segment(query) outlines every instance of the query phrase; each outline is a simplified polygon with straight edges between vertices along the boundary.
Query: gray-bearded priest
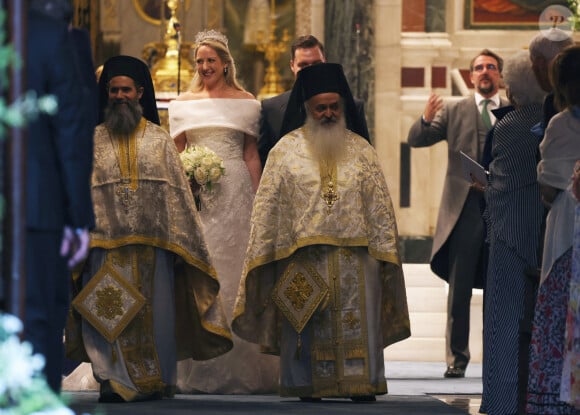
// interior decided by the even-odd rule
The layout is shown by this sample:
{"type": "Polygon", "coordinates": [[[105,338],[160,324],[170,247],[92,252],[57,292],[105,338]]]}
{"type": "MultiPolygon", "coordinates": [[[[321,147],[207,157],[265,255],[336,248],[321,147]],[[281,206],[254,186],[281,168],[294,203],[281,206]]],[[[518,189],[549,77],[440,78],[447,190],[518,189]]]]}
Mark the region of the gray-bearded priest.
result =
{"type": "Polygon", "coordinates": [[[280,392],[282,396],[293,396],[309,401],[330,397],[350,398],[356,401],[370,401],[387,392],[383,353],[384,347],[411,336],[403,275],[397,245],[398,236],[395,217],[387,185],[375,151],[358,133],[361,124],[342,67],[337,64],[322,63],[301,69],[293,89],[282,127],[283,137],[269,154],[253,207],[250,239],[234,313],[233,330],[243,339],[262,345],[263,351],[280,355],[280,392]]]}

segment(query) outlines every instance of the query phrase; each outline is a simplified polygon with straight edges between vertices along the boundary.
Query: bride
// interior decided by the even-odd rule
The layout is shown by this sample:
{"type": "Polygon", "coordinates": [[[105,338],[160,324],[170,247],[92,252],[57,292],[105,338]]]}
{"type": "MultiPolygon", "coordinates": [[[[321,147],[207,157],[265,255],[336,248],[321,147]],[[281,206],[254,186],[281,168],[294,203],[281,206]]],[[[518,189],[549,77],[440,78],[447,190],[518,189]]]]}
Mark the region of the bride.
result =
{"type": "MultiPolygon", "coordinates": [[[[189,91],[185,92],[169,104],[169,118],[170,132],[180,152],[190,145],[204,146],[215,152],[223,161],[225,172],[220,181],[209,190],[202,190],[200,194],[201,207],[199,212],[211,258],[221,282],[220,295],[227,315],[231,322],[234,303],[236,297],[249,235],[250,218],[253,200],[261,176],[261,165],[257,149],[257,140],[260,105],[253,95],[242,88],[236,79],[236,68],[224,35],[213,30],[198,33],[195,40],[196,48],[194,52],[196,69],[189,91]]],[[[244,341],[234,336],[234,349],[225,355],[206,361],[185,360],[178,363],[177,389],[183,393],[224,393],[232,394],[277,392],[279,365],[277,357],[260,353],[258,346],[244,341]]]]}

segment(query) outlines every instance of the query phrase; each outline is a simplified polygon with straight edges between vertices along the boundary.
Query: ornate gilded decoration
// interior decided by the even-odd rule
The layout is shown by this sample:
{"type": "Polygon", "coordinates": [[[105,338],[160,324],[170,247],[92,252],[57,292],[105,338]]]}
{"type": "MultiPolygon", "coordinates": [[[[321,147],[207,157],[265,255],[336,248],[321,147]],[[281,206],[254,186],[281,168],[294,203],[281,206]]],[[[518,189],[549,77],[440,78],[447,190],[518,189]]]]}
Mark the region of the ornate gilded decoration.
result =
{"type": "Polygon", "coordinates": [[[328,208],[330,209],[339,198],[339,197],[335,190],[334,183],[332,180],[328,180],[326,184],[326,189],[322,192],[321,196],[324,200],[326,203],[328,208]]]}
{"type": "Polygon", "coordinates": [[[181,37],[181,24],[177,16],[177,10],[179,6],[179,2],[175,0],[167,0],[166,2],[170,12],[170,16],[166,23],[161,42],[150,42],[145,45],[142,54],[144,60],[150,63],[152,76],[157,97],[166,98],[174,98],[185,88],[181,87],[190,83],[194,73],[194,69],[189,57],[192,46],[192,42],[182,42],[181,37]]]}
{"type": "MultiPolygon", "coordinates": [[[[139,0],[133,0],[133,4],[135,9],[140,17],[149,23],[156,25],[160,25],[165,19],[166,7],[167,7],[165,3],[171,3],[166,0],[149,1],[139,0]]],[[[190,5],[190,0],[185,0],[185,9],[187,10],[190,5]]]]}
{"type": "Polygon", "coordinates": [[[116,267],[109,260],[101,268],[82,289],[72,302],[73,307],[108,341],[112,343],[125,329],[145,304],[145,297],[128,281],[120,275],[116,267]]]}
{"type": "Polygon", "coordinates": [[[331,161],[321,160],[319,163],[320,172],[322,187],[321,198],[325,201],[329,212],[335,203],[335,202],[339,200],[336,187],[337,177],[337,164],[335,161],[331,161]]]}
{"type": "MultiPolygon", "coordinates": [[[[153,309],[151,301],[147,301],[144,306],[129,325],[119,336],[118,341],[129,375],[134,382],[138,390],[147,393],[151,391],[159,390],[162,384],[161,367],[158,357],[157,348],[154,337],[154,326],[153,309]]],[[[125,257],[124,266],[118,269],[124,278],[129,281],[146,299],[154,299],[154,285],[157,258],[154,246],[134,245],[132,246],[124,246],[107,252],[108,261],[112,255],[125,257]]]]}
{"type": "Polygon", "coordinates": [[[257,34],[256,39],[257,39],[256,50],[265,54],[265,58],[268,62],[268,66],[266,70],[266,74],[264,80],[264,85],[261,89],[258,95],[258,99],[265,99],[279,94],[284,92],[279,71],[277,65],[280,55],[286,52],[290,38],[287,30],[285,28],[279,41],[276,34],[277,26],[277,16],[275,12],[275,0],[271,0],[270,11],[270,29],[266,39],[261,29],[257,34]]]}
{"type": "Polygon", "coordinates": [[[131,195],[132,192],[129,186],[130,181],[124,178],[118,185],[115,191],[116,195],[117,195],[119,200],[123,206],[126,213],[128,213],[130,207],[131,195]]]}
{"type": "MultiPolygon", "coordinates": [[[[91,257],[80,278],[75,281],[75,293],[81,292],[96,283],[101,273],[119,274],[119,285],[108,283],[118,289],[126,283],[147,298],[154,298],[154,275],[165,277],[166,267],[172,267],[174,274],[175,308],[181,311],[175,314],[176,327],[183,328],[176,339],[177,355],[180,359],[191,358],[205,360],[221,355],[233,347],[232,337],[228,322],[219,300],[219,282],[215,271],[211,264],[198,216],[193,214],[195,206],[175,145],[166,131],[154,123],[145,122],[145,133],[136,135],[136,153],[138,157],[138,182],[130,211],[126,213],[115,197],[115,187],[122,179],[120,164],[109,133],[103,123],[96,127],[94,137],[94,163],[91,181],[91,192],[95,208],[96,226],[91,232],[91,257]],[[198,322],[194,330],[189,330],[192,321],[198,322]],[[80,287],[83,280],[87,285],[80,287]]],[[[152,303],[145,304],[132,320],[130,313],[116,318],[131,320],[117,337],[118,329],[110,336],[99,330],[103,337],[116,340],[130,376],[141,392],[154,389],[162,382],[153,334],[152,303]]],[[[77,360],[88,359],[81,340],[81,316],[96,328],[99,324],[96,309],[77,295],[75,302],[90,312],[71,313],[67,330],[67,354],[77,360]]],[[[128,298],[122,302],[128,306],[132,299],[128,298]]],[[[108,320],[100,318],[106,326],[108,320]]]]}
{"type": "MultiPolygon", "coordinates": [[[[233,328],[247,338],[259,341],[270,350],[275,350],[277,344],[272,337],[253,332],[255,327],[267,327],[276,333],[275,319],[263,325],[254,321],[274,314],[271,309],[278,304],[265,301],[265,291],[279,282],[276,270],[306,247],[325,245],[340,247],[352,252],[351,248],[358,247],[380,263],[381,290],[383,294],[381,325],[383,347],[408,337],[410,333],[404,281],[399,260],[396,218],[386,183],[376,152],[362,137],[348,131],[345,140],[344,158],[338,161],[336,181],[341,201],[334,204],[329,213],[326,203],[319,196],[322,192],[320,168],[304,135],[304,127],[289,133],[270,151],[267,164],[260,183],[260,189],[255,198],[248,249],[239,293],[234,310],[233,328]]],[[[350,261],[357,263],[357,255],[348,255],[343,255],[345,265],[350,261]]],[[[352,278],[353,272],[341,278],[352,278]]],[[[317,261],[315,253],[309,257],[317,261]]],[[[344,325],[345,330],[350,330],[349,325],[344,325]]]]}
{"type": "Polygon", "coordinates": [[[396,220],[392,204],[376,153],[371,147],[360,146],[360,140],[365,140],[351,132],[347,133],[344,158],[348,163],[339,160],[336,171],[335,191],[340,197],[341,203],[335,203],[329,213],[327,205],[319,196],[313,197],[303,189],[319,189],[320,194],[324,192],[319,163],[314,158],[305,140],[303,127],[288,134],[268,156],[269,164],[285,166],[279,171],[270,170],[269,175],[263,175],[260,184],[262,191],[256,197],[254,211],[266,212],[252,222],[256,243],[250,246],[248,269],[258,266],[273,255],[267,251],[276,246],[275,256],[279,258],[287,257],[297,249],[312,243],[342,246],[368,246],[369,253],[378,259],[399,265],[396,220]],[[297,178],[290,183],[284,179],[293,175],[297,178]],[[289,186],[282,195],[278,190],[282,186],[289,186]],[[367,211],[375,212],[371,218],[364,216],[367,211]],[[290,211],[285,206],[295,206],[290,211]],[[364,202],[365,209],[360,208],[364,202]]]}
{"type": "Polygon", "coordinates": [[[284,295],[289,299],[291,303],[297,311],[301,311],[306,304],[314,289],[302,273],[299,272],[295,274],[290,283],[286,288],[284,295]]]}
{"type": "MultiPolygon", "coordinates": [[[[318,164],[319,164],[321,187],[321,198],[325,201],[327,208],[327,213],[330,213],[330,210],[339,199],[340,198],[337,192],[337,163],[336,159],[320,159],[318,164]]],[[[310,137],[310,134],[305,127],[304,133],[307,140],[311,142],[316,139],[310,137]]]]}
{"type": "MultiPolygon", "coordinates": [[[[319,312],[313,321],[311,353],[313,357],[312,380],[315,390],[326,396],[334,394],[338,396],[360,394],[359,387],[369,388],[369,342],[366,312],[368,307],[365,292],[364,256],[358,248],[347,249],[336,247],[311,247],[308,251],[319,251],[323,259],[316,265],[329,285],[329,306],[319,312]],[[355,280],[349,277],[355,275],[355,280]]],[[[382,391],[387,386],[382,382],[373,392],[382,391]]]]}
{"type": "Polygon", "coordinates": [[[341,256],[342,254],[345,258],[345,259],[350,261],[354,260],[354,257],[352,253],[349,249],[344,249],[344,247],[341,251],[341,256]]]}
{"type": "Polygon", "coordinates": [[[352,330],[359,326],[360,324],[360,319],[358,319],[352,311],[347,311],[343,317],[342,322],[347,327],[352,330]]]}
{"type": "Polygon", "coordinates": [[[128,266],[131,262],[130,256],[121,254],[123,253],[123,252],[119,250],[113,250],[108,252],[108,260],[114,265],[119,268],[124,268],[128,266]]]}
{"type": "Polygon", "coordinates": [[[91,247],[110,249],[129,244],[141,244],[152,245],[170,250],[186,258],[187,263],[197,266],[217,281],[215,270],[211,267],[198,216],[190,214],[190,208],[196,208],[175,146],[166,131],[151,122],[146,122],[144,134],[137,135],[138,175],[138,183],[133,197],[129,201],[142,201],[141,204],[132,205],[128,215],[124,212],[124,207],[116,199],[110,197],[123,179],[117,157],[113,156],[116,150],[109,133],[103,124],[96,127],[94,138],[94,163],[91,187],[97,225],[91,233],[91,247]],[[119,226],[118,217],[123,217],[123,226],[119,226]],[[168,215],[160,215],[159,212],[168,212],[168,215]],[[144,202],[146,209],[141,208],[144,202]]]}
{"type": "Polygon", "coordinates": [[[233,330],[242,338],[259,343],[270,351],[278,347],[290,370],[311,370],[312,383],[304,385],[302,372],[295,384],[291,379],[281,385],[281,396],[343,397],[385,393],[387,389],[382,371],[383,347],[411,336],[404,281],[399,260],[396,221],[386,182],[375,150],[361,137],[347,130],[344,145],[344,157],[338,159],[333,183],[335,192],[340,191],[340,201],[330,209],[320,198],[329,180],[322,175],[319,163],[304,133],[304,127],[288,133],[270,152],[254,202],[247,255],[232,323],[233,330]],[[287,311],[279,301],[267,304],[263,302],[264,292],[285,293],[280,287],[288,277],[288,272],[320,275],[328,289],[326,301],[317,307],[305,326],[297,332],[295,322],[297,316],[290,302],[287,311]],[[309,352],[309,358],[293,361],[293,343],[309,352]],[[291,324],[280,324],[280,313],[291,324]]]}
{"type": "Polygon", "coordinates": [[[137,159],[137,136],[143,136],[145,130],[146,120],[142,118],[136,130],[129,136],[113,137],[109,130],[109,138],[118,160],[121,177],[120,182],[116,184],[115,192],[119,200],[123,206],[126,213],[129,211],[132,196],[137,189],[138,185],[139,175],[137,159]]]}
{"type": "Polygon", "coordinates": [[[103,317],[110,320],[115,318],[117,316],[121,316],[123,312],[122,295],[122,291],[111,285],[105,287],[102,289],[98,289],[95,294],[96,298],[95,304],[96,312],[99,317],[103,317]]]}
{"type": "Polygon", "coordinates": [[[296,257],[288,266],[274,288],[272,294],[272,299],[297,332],[300,333],[312,315],[328,294],[328,288],[323,279],[309,261],[297,253],[296,257]]]}

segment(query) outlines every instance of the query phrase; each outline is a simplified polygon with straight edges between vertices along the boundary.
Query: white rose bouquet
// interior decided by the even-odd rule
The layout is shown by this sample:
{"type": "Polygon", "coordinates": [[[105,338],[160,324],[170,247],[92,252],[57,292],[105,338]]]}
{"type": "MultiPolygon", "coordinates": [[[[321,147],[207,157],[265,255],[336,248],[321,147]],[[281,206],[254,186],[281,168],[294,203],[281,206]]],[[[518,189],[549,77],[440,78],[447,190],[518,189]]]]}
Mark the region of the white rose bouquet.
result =
{"type": "Polygon", "coordinates": [[[218,183],[225,172],[223,161],[216,153],[204,146],[190,146],[180,153],[180,157],[186,174],[189,180],[192,191],[196,199],[196,203],[199,211],[200,207],[199,194],[201,190],[207,189],[208,191],[212,190],[214,184],[218,183]]]}

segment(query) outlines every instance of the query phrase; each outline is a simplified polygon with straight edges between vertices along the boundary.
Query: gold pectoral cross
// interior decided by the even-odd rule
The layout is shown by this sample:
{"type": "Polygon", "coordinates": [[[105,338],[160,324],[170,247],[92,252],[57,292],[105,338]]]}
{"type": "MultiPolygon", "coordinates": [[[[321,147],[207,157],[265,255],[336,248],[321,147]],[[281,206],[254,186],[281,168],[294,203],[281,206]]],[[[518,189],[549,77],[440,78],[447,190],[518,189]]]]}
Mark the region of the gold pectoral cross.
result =
{"type": "Polygon", "coordinates": [[[130,187],[131,180],[127,179],[122,179],[120,184],[116,187],[116,193],[120,201],[123,206],[126,214],[127,212],[128,214],[131,197],[131,193],[135,192],[130,187]]]}
{"type": "Polygon", "coordinates": [[[336,189],[337,167],[336,161],[332,160],[321,160],[319,165],[321,178],[322,188],[321,198],[325,201],[327,208],[328,213],[338,199],[339,201],[339,196],[336,189]]]}
{"type": "Polygon", "coordinates": [[[328,208],[330,209],[339,198],[339,197],[334,188],[334,184],[332,180],[327,183],[327,189],[323,192],[321,196],[325,201],[328,208]]]}

